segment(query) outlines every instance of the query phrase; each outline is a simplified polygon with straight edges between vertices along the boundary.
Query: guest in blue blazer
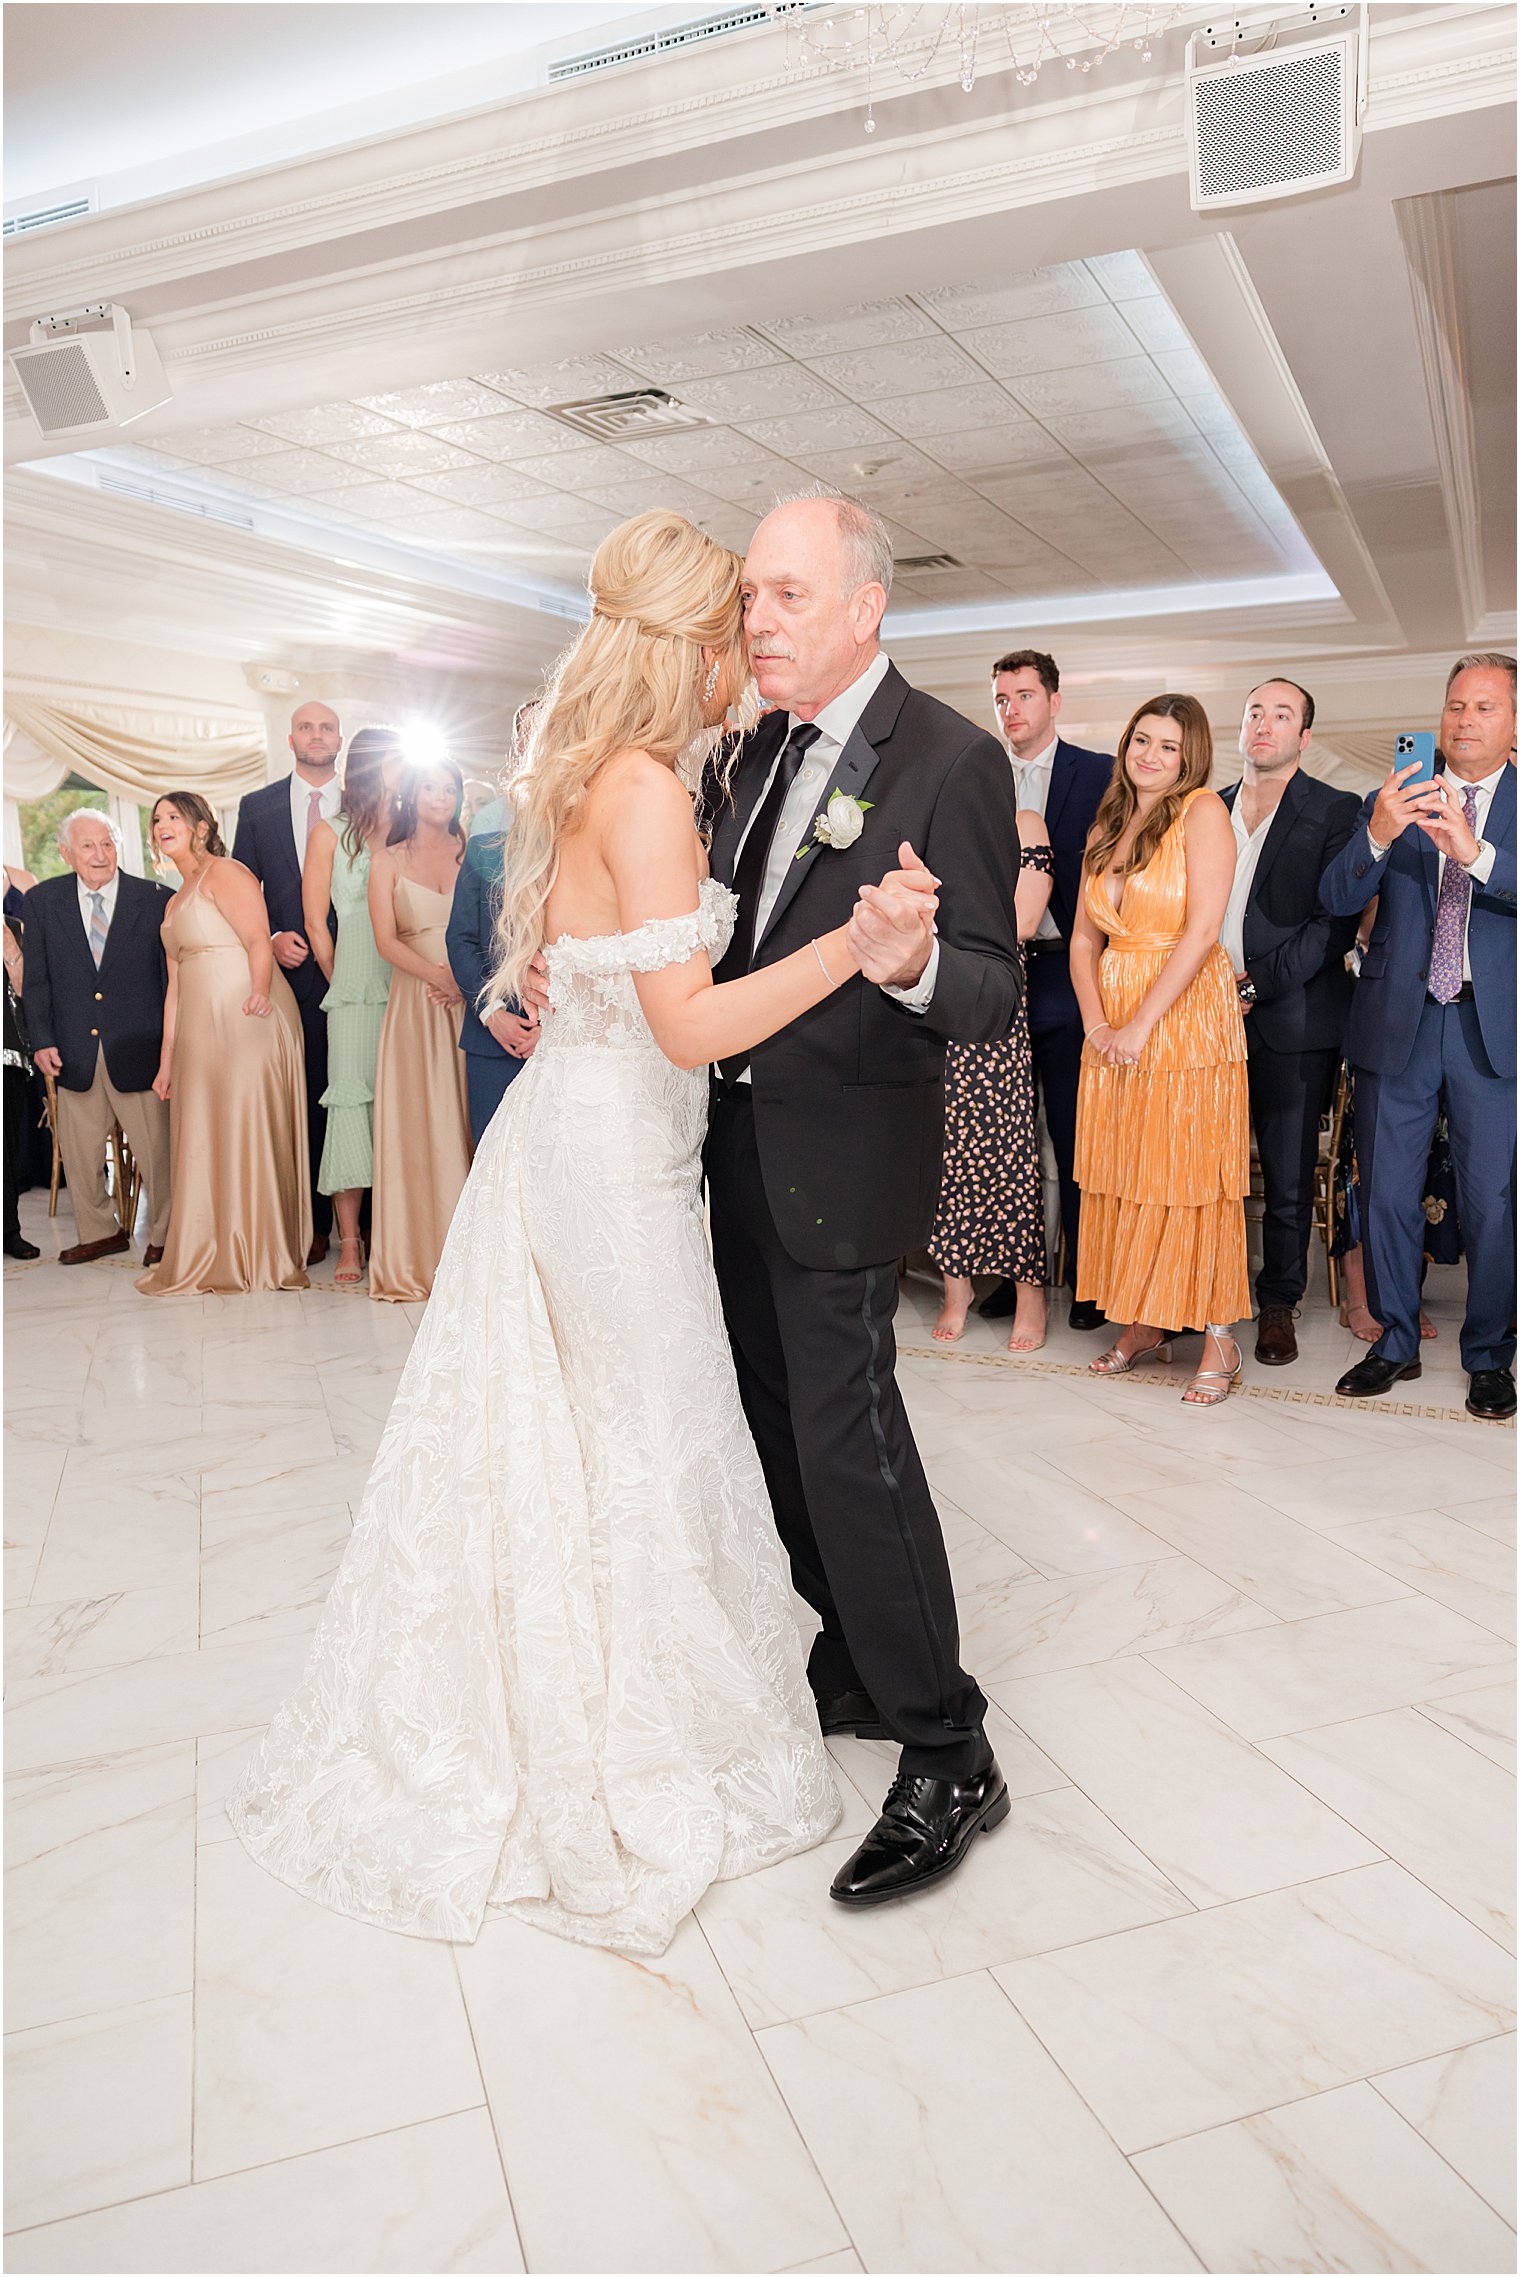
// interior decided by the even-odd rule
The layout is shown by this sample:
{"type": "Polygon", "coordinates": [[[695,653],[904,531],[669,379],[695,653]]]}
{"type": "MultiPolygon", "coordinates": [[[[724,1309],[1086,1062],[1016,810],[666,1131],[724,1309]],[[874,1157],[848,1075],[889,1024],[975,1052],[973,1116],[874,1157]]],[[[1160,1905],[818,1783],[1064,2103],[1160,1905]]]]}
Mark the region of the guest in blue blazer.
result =
{"type": "Polygon", "coordinates": [[[446,937],[448,962],[465,1001],[459,1048],[465,1053],[469,1115],[474,1146],[478,1150],[488,1123],[537,1044],[539,1029],[505,1007],[485,1023],[479,1016],[478,1001],[496,964],[495,929],[500,909],[508,811],[504,800],[498,799],[479,810],[475,818],[456,887],[446,937]]]}
{"type": "Polygon", "coordinates": [[[1515,658],[1483,652],[1460,657],[1449,677],[1439,739],[1445,762],[1435,784],[1415,785],[1412,766],[1396,768],[1363,807],[1359,826],[1322,879],[1321,900],[1331,916],[1350,916],[1378,896],[1376,919],[1350,1012],[1348,1055],[1356,1074],[1357,1146],[1370,1306],[1384,1329],[1373,1349],[1335,1387],[1343,1397],[1368,1397],[1421,1373],[1419,1321],[1423,1176],[1438,1109],[1445,1104],[1468,1267],[1468,1296],[1461,1341],[1470,1413],[1488,1419],[1515,1414],[1516,881],[1515,658]]]}
{"type": "MultiPolygon", "coordinates": [[[[1034,1070],[1058,1171],[1068,1281],[1075,1292],[1080,1203],[1073,1165],[1083,1027],[1069,969],[1069,940],[1082,892],[1082,860],[1087,838],[1112,773],[1113,758],[1061,740],[1056,724],[1061,707],[1060,672],[1051,655],[1030,649],[1007,652],[992,667],[994,710],[1012,762],[1018,808],[1035,810],[1045,818],[1054,858],[1054,879],[1048,907],[1033,937],[1025,943],[1027,1012],[1034,1070]]],[[[1017,1284],[1005,1280],[978,1308],[990,1318],[1014,1313],[1017,1284]]],[[[1087,1330],[1102,1325],[1105,1316],[1095,1303],[1072,1301],[1069,1326],[1087,1330]]]]}

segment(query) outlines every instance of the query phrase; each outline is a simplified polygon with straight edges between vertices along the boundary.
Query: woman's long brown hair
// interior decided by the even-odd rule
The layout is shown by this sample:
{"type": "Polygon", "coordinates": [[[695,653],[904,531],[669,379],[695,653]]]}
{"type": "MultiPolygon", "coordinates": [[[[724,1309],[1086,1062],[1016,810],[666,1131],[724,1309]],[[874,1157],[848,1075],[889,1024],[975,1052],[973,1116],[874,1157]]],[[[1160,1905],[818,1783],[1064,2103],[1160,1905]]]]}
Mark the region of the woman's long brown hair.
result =
{"type": "Polygon", "coordinates": [[[1138,706],[1119,740],[1112,775],[1097,812],[1092,835],[1084,859],[1088,874],[1103,877],[1135,814],[1139,798],[1126,770],[1127,754],[1136,729],[1144,718],[1175,720],[1182,729],[1181,767],[1176,783],[1160,796],[1146,817],[1129,850],[1125,875],[1143,871],[1177,818],[1186,796],[1209,783],[1213,759],[1212,733],[1202,704],[1188,694],[1164,693],[1138,706]]]}
{"type": "Polygon", "coordinates": [[[389,820],[383,774],[385,764],[400,751],[401,739],[398,730],[386,727],[360,729],[351,739],[345,765],[339,815],[341,819],[340,840],[351,866],[383,823],[389,820]]]}

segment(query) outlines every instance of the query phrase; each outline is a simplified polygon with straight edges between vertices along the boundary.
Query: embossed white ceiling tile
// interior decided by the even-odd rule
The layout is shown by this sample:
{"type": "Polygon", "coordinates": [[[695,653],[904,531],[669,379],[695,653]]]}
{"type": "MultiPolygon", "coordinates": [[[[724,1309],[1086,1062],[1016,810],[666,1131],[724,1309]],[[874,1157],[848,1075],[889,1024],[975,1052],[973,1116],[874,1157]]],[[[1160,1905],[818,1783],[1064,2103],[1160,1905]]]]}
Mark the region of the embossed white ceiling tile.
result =
{"type": "Polygon", "coordinates": [[[1110,306],[1101,305],[1092,308],[1005,324],[981,327],[962,335],[963,343],[994,376],[1010,378],[1086,365],[1095,360],[1133,356],[1136,342],[1120,313],[1110,306]]]}
{"type": "Polygon", "coordinates": [[[1050,420],[1131,403],[1172,399],[1164,379],[1147,357],[1093,363],[1086,366],[1010,380],[1009,385],[1023,406],[1040,418],[1050,420]]]}
{"type": "Polygon", "coordinates": [[[822,481],[869,498],[915,489],[927,484],[940,483],[945,479],[935,462],[908,443],[893,437],[875,444],[809,453],[799,461],[808,473],[822,481]]]}
{"type": "Polygon", "coordinates": [[[1187,396],[1184,407],[1192,423],[1206,436],[1212,437],[1238,434],[1239,428],[1235,415],[1223,398],[1216,395],[1187,396]]]}
{"type": "Polygon", "coordinates": [[[405,539],[418,539],[431,544],[447,545],[452,542],[506,540],[510,534],[507,525],[495,517],[479,510],[459,505],[440,507],[435,506],[432,511],[397,519],[395,526],[405,539]]]}
{"type": "Polygon", "coordinates": [[[841,404],[834,409],[811,411],[781,418],[745,420],[744,432],[781,455],[794,458],[824,450],[876,443],[896,444],[901,440],[883,422],[856,406],[841,404]]]}
{"type": "Polygon", "coordinates": [[[636,390],[640,384],[638,375],[607,357],[586,357],[545,362],[475,375],[482,384],[532,408],[636,390]]]}
{"type": "Polygon", "coordinates": [[[892,603],[900,607],[906,598],[932,603],[956,600],[971,601],[989,601],[998,597],[1002,589],[1000,580],[989,573],[972,569],[962,569],[917,577],[894,574],[892,603]]]}
{"type": "Polygon", "coordinates": [[[432,431],[441,439],[490,460],[512,460],[584,447],[585,437],[561,422],[532,410],[512,407],[500,398],[498,411],[490,417],[448,424],[432,431]]]}
{"type": "Polygon", "coordinates": [[[431,428],[489,415],[508,407],[500,394],[469,379],[439,381],[403,391],[357,399],[365,408],[406,427],[431,428]]]}
{"type": "Polygon", "coordinates": [[[520,458],[516,463],[522,471],[559,489],[576,492],[589,483],[615,481],[638,471],[636,465],[614,448],[583,443],[573,451],[520,458]]]}
{"type": "Polygon", "coordinates": [[[1083,264],[1112,301],[1126,304],[1135,300],[1160,295],[1159,285],[1142,256],[1136,251],[1122,251],[1102,256],[1088,256],[1083,264]]]}
{"type": "Polygon", "coordinates": [[[745,465],[768,464],[773,456],[764,447],[730,426],[713,426],[670,435],[628,441],[619,447],[631,458],[651,468],[705,480],[708,469],[727,473],[745,465]]]}
{"type": "Polygon", "coordinates": [[[274,494],[296,496],[334,490],[365,480],[365,469],[346,463],[335,456],[313,451],[290,450],[239,463],[236,470],[240,477],[260,489],[274,494]]]}
{"type": "Polygon", "coordinates": [[[617,347],[614,351],[617,360],[653,383],[673,386],[683,381],[765,366],[782,360],[781,351],[746,327],[700,333],[631,348],[617,347]]]}
{"type": "Polygon", "coordinates": [[[282,450],[289,446],[284,438],[251,425],[235,425],[221,428],[176,433],[173,438],[173,455],[188,462],[209,467],[228,465],[266,453],[282,450]]]}
{"type": "Polygon", "coordinates": [[[1170,350],[1153,351],[1152,359],[1179,398],[1214,392],[1216,383],[1206,364],[1193,347],[1185,346],[1170,350]]]}
{"type": "Polygon", "coordinates": [[[1149,402],[1134,402],[1099,411],[1051,417],[1049,430],[1083,458],[1100,451],[1134,452],[1137,445],[1186,442],[1194,438],[1195,431],[1180,402],[1158,398],[1149,402]]]}
{"type": "Polygon", "coordinates": [[[720,422],[750,425],[756,420],[835,406],[841,401],[837,391],[800,364],[783,362],[752,371],[718,376],[682,384],[680,401],[720,422]]]}
{"type": "Polygon", "coordinates": [[[925,439],[925,446],[939,463],[976,482],[983,475],[1025,465],[1064,463],[1067,454],[1060,439],[1031,418],[1016,425],[1004,425],[925,439]]]}
{"type": "Polygon", "coordinates": [[[311,448],[324,448],[334,442],[381,435],[395,431],[395,422],[356,403],[339,402],[310,407],[305,410],[274,415],[249,423],[278,442],[276,447],[293,444],[311,448]]]}
{"type": "Polygon", "coordinates": [[[499,515],[513,526],[537,533],[553,534],[595,545],[624,517],[588,505],[580,499],[563,494],[550,494],[538,499],[524,499],[501,504],[499,515]]]}
{"type": "Polygon", "coordinates": [[[947,329],[956,332],[973,327],[1021,320],[1101,304],[1104,290],[1080,262],[1022,272],[992,285],[947,286],[917,293],[912,297],[947,329]]]}
{"type": "Polygon", "coordinates": [[[691,517],[706,510],[713,503],[711,494],[680,479],[645,469],[642,473],[635,470],[630,477],[607,485],[593,484],[586,486],[579,495],[625,519],[645,512],[668,511],[691,517]]]}
{"type": "Polygon", "coordinates": [[[806,357],[875,346],[935,333],[935,324],[905,299],[895,298],[872,303],[851,305],[820,316],[799,316],[757,320],[755,328],[790,355],[806,357]]]}
{"type": "Polygon", "coordinates": [[[425,494],[399,482],[375,481],[340,490],[328,496],[326,502],[331,512],[367,522],[382,523],[414,511],[425,510],[430,503],[425,494]]]}
{"type": "Polygon", "coordinates": [[[435,474],[420,475],[416,479],[416,488],[437,498],[469,505],[495,505],[525,499],[535,499],[559,495],[542,482],[524,473],[519,467],[476,461],[469,466],[435,474]]]}
{"type": "Polygon", "coordinates": [[[1124,320],[1140,346],[1150,354],[1191,347],[1191,339],[1169,303],[1161,296],[1132,301],[1123,308],[1124,320]]]}
{"type": "Polygon", "coordinates": [[[404,478],[408,475],[444,471],[471,463],[471,454],[431,433],[397,428],[387,435],[350,442],[335,442],[331,447],[331,455],[382,476],[404,478]]]}
{"type": "Polygon", "coordinates": [[[1001,424],[1024,416],[1015,401],[994,381],[982,377],[972,386],[895,396],[877,402],[868,400],[867,408],[878,411],[896,431],[909,438],[921,440],[941,434],[968,430],[984,424],[1001,424]]]}
{"type": "Polygon", "coordinates": [[[724,502],[752,511],[757,517],[769,510],[779,497],[794,494],[806,486],[807,477],[796,463],[766,452],[762,457],[741,462],[728,469],[703,468],[701,472],[702,487],[724,502]]]}
{"type": "Polygon", "coordinates": [[[729,507],[720,507],[700,517],[698,525],[719,543],[742,556],[748,549],[760,515],[729,507]]]}
{"type": "Polygon", "coordinates": [[[810,368],[843,393],[857,399],[913,393],[939,385],[949,389],[974,383],[982,376],[978,366],[952,341],[940,335],[905,343],[812,358],[810,368]]]}

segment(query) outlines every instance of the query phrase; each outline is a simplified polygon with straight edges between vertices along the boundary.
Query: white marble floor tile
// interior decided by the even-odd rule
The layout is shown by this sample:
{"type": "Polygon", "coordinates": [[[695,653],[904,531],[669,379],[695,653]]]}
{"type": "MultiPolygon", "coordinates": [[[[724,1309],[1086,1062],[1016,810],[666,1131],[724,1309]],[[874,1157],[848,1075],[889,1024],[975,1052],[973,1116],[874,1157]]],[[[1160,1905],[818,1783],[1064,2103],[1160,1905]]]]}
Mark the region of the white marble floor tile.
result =
{"type": "Polygon", "coordinates": [[[514,2273],[523,2268],[489,2115],[484,2107],[158,2195],[14,2235],[8,2241],[7,2268],[15,2272],[142,2272],[148,2277],[197,2272],[355,2273],[355,2277],[423,2271],[514,2273]]]}
{"type": "Polygon", "coordinates": [[[229,1794],[263,1735],[263,1726],[247,1730],[221,1733],[201,1738],[196,1742],[196,1839],[199,1844],[237,1840],[224,1808],[229,1794]]]}
{"type": "Polygon", "coordinates": [[[528,2266],[536,2271],[749,2271],[778,2269],[844,2248],[850,2242],[700,1930],[688,1920],[659,1960],[645,1961],[572,1944],[512,1919],[496,1919],[456,1955],[528,2266]]]}
{"type": "MultiPolygon", "coordinates": [[[[1201,1480],[1223,1476],[1211,1458],[1206,1439],[1200,1434],[1198,1445],[1184,1452],[1127,1430],[1122,1436],[1102,1437],[1074,1433],[1069,1444],[1043,1450],[1043,1459],[1066,1476],[1104,1499],[1156,1489],[1194,1485],[1201,1480]]],[[[1132,1387],[1113,1387],[1115,1396],[1122,1398],[1132,1387]]]]}
{"type": "Polygon", "coordinates": [[[1473,1527],[1514,1548],[1517,1537],[1516,1495],[1510,1493],[1463,1502],[1444,1513],[1459,1519],[1469,1527],[1473,1527]]]}
{"type": "Polygon", "coordinates": [[[1368,2085],[1357,2083],[1141,2153],[1133,2165],[1210,2270],[1507,2271],[1514,2269],[1515,2234],[1368,2085]]]}
{"type": "Polygon", "coordinates": [[[265,1723],[299,1678],[307,1649],[302,1638],[275,1635],[248,1643],[237,1642],[154,1661],[46,1680],[24,1701],[6,1712],[6,1761],[15,1770],[149,1746],[265,1723]]]}
{"type": "Polygon", "coordinates": [[[1500,1948],[1399,1867],[1389,1862],[998,1968],[998,1981],[1123,2149],[1136,2151],[1508,2029],[1512,2020],[1512,1970],[1500,1948]]]}
{"type": "Polygon", "coordinates": [[[1183,2271],[1197,2266],[1186,2245],[1035,2037],[983,1972],[765,2030],[759,2042],[870,2271],[1183,2271]]]}
{"type": "Polygon", "coordinates": [[[200,1600],[200,1639],[205,1646],[276,1633],[310,1639],[353,1528],[346,1504],[329,1509],[288,1508],[278,1521],[248,1518],[235,1522],[210,1517],[203,1530],[200,1600]]]}
{"type": "Polygon", "coordinates": [[[6,2035],[6,2227],[20,2228],[180,2186],[190,2179],[191,2131],[192,2003],[189,1993],[6,2035]]]}
{"type": "Polygon", "coordinates": [[[4,1512],[5,1606],[26,1604],[33,1592],[36,1575],[68,1454],[66,1447],[19,1438],[6,1428],[4,1448],[4,1512]]]}
{"type": "Polygon", "coordinates": [[[293,1503],[317,1503],[309,1484],[309,1473],[334,1462],[338,1455],[324,1408],[318,1403],[286,1417],[256,1410],[206,1407],[208,1455],[201,1467],[202,1497],[207,1508],[240,1491],[259,1489],[267,1500],[272,1490],[293,1503]]]}
{"type": "Polygon", "coordinates": [[[1167,1554],[1168,1545],[1112,1505],[1033,1456],[1019,1463],[994,1462],[970,1448],[925,1462],[930,1483],[1048,1578],[1137,1564],[1167,1554]]]}
{"type": "Polygon", "coordinates": [[[1372,2085],[1513,2228],[1516,2218],[1516,2040],[1510,2033],[1374,2077],[1372,2085]]]}
{"type": "Polygon", "coordinates": [[[1255,1740],[1473,1689],[1513,1667],[1513,1651],[1491,1632],[1421,1597],[1409,1598],[1283,1624],[1245,1636],[1217,1639],[1154,1651],[1155,1665],[1242,1735],[1255,1740]]]}
{"type": "Polygon", "coordinates": [[[818,2277],[825,2272],[860,2272],[863,2266],[853,2249],[849,2249],[793,2265],[787,2277],[804,2277],[804,2273],[818,2273],[818,2277]]]}
{"type": "Polygon", "coordinates": [[[1276,1626],[1275,1616],[1190,1560],[1175,1554],[1149,1563],[1066,1579],[985,1583],[959,1602],[963,1656],[983,1685],[995,1687],[1027,1675],[1276,1626]]]}
{"type": "Polygon", "coordinates": [[[1354,1542],[1342,1549],[1336,1540],[1299,1524],[1239,1485],[1209,1485],[1151,1490],[1129,1497],[1127,1505],[1155,1535],[1285,1621],[1378,1602],[1406,1593],[1411,1584],[1354,1554],[1354,1542]]]}
{"type": "Polygon", "coordinates": [[[73,1449],[67,1453],[32,1594],[38,1602],[65,1602],[118,1590],[152,1590],[196,1585],[201,1501],[196,1478],[147,1465],[139,1454],[124,1460],[96,1450],[73,1449]]]}
{"type": "Polygon", "coordinates": [[[1133,1657],[1002,1685],[1001,1703],[1074,1781],[1195,1905],[1208,1906],[1377,1861],[1381,1849],[1287,1776],[1143,1659],[1133,1657]]]}
{"type": "Polygon", "coordinates": [[[27,1608],[10,1610],[5,1617],[6,1698],[13,1703],[28,1696],[38,1683],[75,1672],[113,1667],[195,1649],[197,1642],[197,1592],[188,1574],[171,1587],[121,1590],[60,1603],[33,1600],[27,1608]]]}
{"type": "MultiPolygon", "coordinates": [[[[1402,1450],[1383,1456],[1360,1454],[1355,1462],[1315,1462],[1269,1473],[1256,1482],[1254,1490],[1283,1513],[1319,1530],[1343,1528],[1360,1519],[1388,1518],[1452,1506],[1453,1467],[1444,1454],[1433,1447],[1428,1454],[1402,1450]]],[[[1486,1491],[1481,1481],[1473,1489],[1475,1497],[1486,1491]]]]}
{"type": "Polygon", "coordinates": [[[1512,1953],[1515,1949],[1515,1777],[1409,1708],[1261,1742],[1262,1752],[1512,1953]]]}
{"type": "Polygon", "coordinates": [[[1479,1688],[1438,1701],[1416,1702],[1418,1712],[1514,1774],[1517,1768],[1516,1747],[1516,1704],[1513,1683],[1502,1683],[1479,1688]]]}
{"type": "Polygon", "coordinates": [[[196,2180],[471,2108],[481,2100],[482,2086],[448,1945],[352,1922],[283,1886],[232,1841],[202,1846],[197,1855],[196,2180]]]}
{"type": "Polygon", "coordinates": [[[194,1750],[185,1743],[11,1774],[6,1782],[6,1905],[5,2014],[7,2030],[15,2031],[191,1991],[193,1979],[194,1750]]]}
{"type": "Polygon", "coordinates": [[[717,1884],[702,1898],[697,1915],[748,2020],[757,2027],[934,1981],[1187,1911],[1189,1903],[1088,1798],[1069,1787],[1017,1800],[1005,1824],[974,1844],[972,1855],[951,1879],[911,1900],[860,1910],[838,1906],[826,1896],[829,1881],[851,1851],[849,1842],[836,1842],[741,1882],[717,1884]]]}
{"type": "Polygon", "coordinates": [[[1459,1513],[1448,1516],[1437,1511],[1365,1521],[1333,1530],[1332,1538],[1360,1557],[1380,1567],[1430,1598],[1514,1643],[1516,1639],[1516,1567],[1514,1550],[1489,1534],[1462,1523],[1459,1513]]]}

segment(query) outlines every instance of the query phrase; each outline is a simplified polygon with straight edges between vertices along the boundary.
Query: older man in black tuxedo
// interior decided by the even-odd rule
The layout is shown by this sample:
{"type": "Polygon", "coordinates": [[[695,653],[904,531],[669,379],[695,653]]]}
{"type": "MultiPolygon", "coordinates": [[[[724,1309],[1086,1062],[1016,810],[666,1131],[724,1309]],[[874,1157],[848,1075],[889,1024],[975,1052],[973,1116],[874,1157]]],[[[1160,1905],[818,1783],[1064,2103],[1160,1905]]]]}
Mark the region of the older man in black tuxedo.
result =
{"type": "Polygon", "coordinates": [[[305,931],[301,885],[306,846],[318,820],[334,821],[342,795],[336,767],[344,739],[338,714],[324,702],[306,701],[292,713],[288,740],[293,757],[292,773],[247,796],[240,803],[233,855],[255,875],[263,889],[275,956],[295,996],[303,1031],[314,1240],[307,1263],[318,1263],[327,1255],[332,1221],[331,1199],[318,1189],[326,1119],[321,1103],[327,1084],[327,1024],[322,1005],[327,985],[305,931]]]}
{"type": "Polygon", "coordinates": [[[169,1110],[152,1090],[161,1054],[167,966],[160,930],[171,895],[168,888],[121,870],[117,830],[107,814],[79,808],[61,825],[58,842],[69,872],[33,885],[25,900],[24,1010],[36,1066],[55,1080],[60,1147],[75,1219],[77,1241],[60,1253],[59,1263],[72,1265],[127,1251],[130,1245],[106,1185],[105,1165],[112,1123],[119,1122],[143,1177],[148,1206],[147,1264],[162,1257],[170,1210],[169,1110]]]}
{"type": "Polygon", "coordinates": [[[760,523],[745,565],[746,626],[758,686],[775,708],[744,745],[712,840],[711,870],[739,894],[739,925],[716,976],[721,982],[780,958],[846,920],[895,855],[923,883],[916,850],[941,883],[937,934],[909,896],[882,895],[856,923],[862,973],[785,1030],[715,1072],[706,1157],[715,1261],[743,1399],[797,1587],[823,1621],[808,1667],[824,1730],[898,1739],[903,1758],[875,1830],[834,1879],[832,1896],[854,1906],[886,1901],[953,1872],[976,1834],[1008,1816],[1009,1797],[984,1733],[985,1698],[960,1663],[956,1608],[940,1525],[894,1376],[899,1257],[928,1239],[941,1173],[946,1041],[993,1041],[1008,1031],[1020,988],[1012,903],[1019,853],[1011,774],[997,743],[944,705],[911,689],[878,647],[891,576],[891,545],[876,516],[843,499],[822,496],[782,506],[760,523]]]}

